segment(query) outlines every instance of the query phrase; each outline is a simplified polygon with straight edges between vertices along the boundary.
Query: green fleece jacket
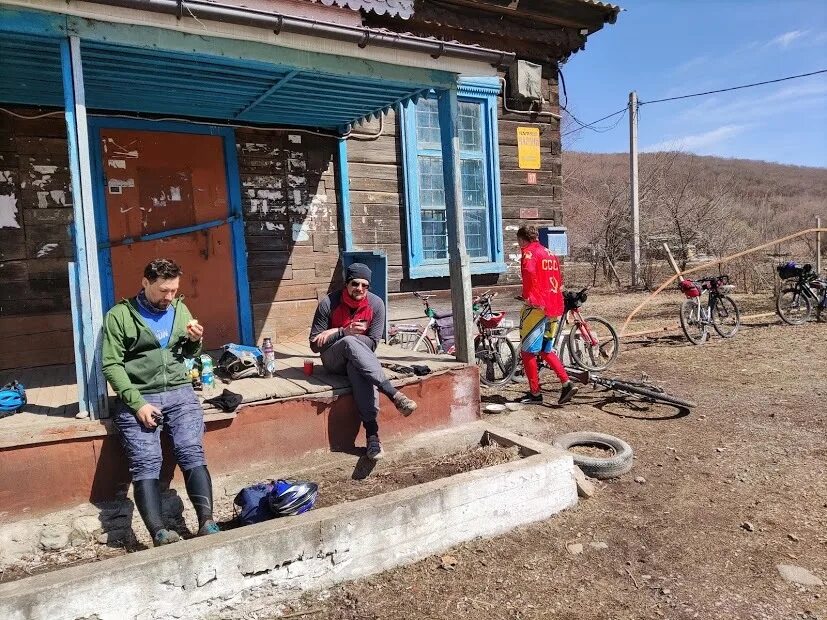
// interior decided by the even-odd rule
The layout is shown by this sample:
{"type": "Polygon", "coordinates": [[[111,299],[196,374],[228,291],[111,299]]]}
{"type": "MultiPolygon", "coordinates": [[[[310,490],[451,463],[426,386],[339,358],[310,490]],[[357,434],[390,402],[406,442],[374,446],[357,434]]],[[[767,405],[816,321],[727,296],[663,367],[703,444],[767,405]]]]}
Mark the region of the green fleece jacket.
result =
{"type": "Polygon", "coordinates": [[[105,316],[103,331],[102,362],[103,374],[118,396],[134,411],[147,404],[142,394],[158,393],[189,384],[190,379],[184,363],[184,357],[194,357],[200,353],[202,343],[190,341],[186,333],[186,326],[193,317],[183,301],[182,296],[173,301],[175,314],[171,335],[167,346],[162,348],[155,336],[139,314],[136,298],[124,299],[114,306],[105,316]]]}

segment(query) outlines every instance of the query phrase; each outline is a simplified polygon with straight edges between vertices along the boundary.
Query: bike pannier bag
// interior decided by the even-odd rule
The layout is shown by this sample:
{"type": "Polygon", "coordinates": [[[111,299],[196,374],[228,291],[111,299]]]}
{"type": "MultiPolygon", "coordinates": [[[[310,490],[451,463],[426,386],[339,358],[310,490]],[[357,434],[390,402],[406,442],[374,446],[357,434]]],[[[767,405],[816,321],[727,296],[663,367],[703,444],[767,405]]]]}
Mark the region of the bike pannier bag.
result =
{"type": "Polygon", "coordinates": [[[777,270],[780,278],[783,280],[797,278],[802,275],[803,269],[794,263],[790,262],[783,265],[778,266],[777,270]]]}
{"type": "Polygon", "coordinates": [[[436,318],[436,326],[443,349],[444,353],[450,353],[454,347],[454,328],[452,315],[436,318]]]}
{"type": "Polygon", "coordinates": [[[679,286],[681,290],[687,298],[692,298],[700,296],[701,291],[697,284],[693,280],[686,279],[680,282],[679,286]]]}

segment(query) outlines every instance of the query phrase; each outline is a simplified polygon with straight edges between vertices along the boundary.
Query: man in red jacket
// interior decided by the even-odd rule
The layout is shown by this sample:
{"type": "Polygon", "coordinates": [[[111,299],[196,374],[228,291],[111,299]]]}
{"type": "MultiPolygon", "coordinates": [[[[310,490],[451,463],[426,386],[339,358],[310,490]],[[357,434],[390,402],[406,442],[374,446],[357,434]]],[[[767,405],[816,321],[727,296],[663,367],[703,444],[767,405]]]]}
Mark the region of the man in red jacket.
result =
{"type": "Polygon", "coordinates": [[[365,264],[353,263],[346,269],[344,289],[332,293],[320,301],[315,314],[309,338],[311,350],[321,354],[321,360],[325,369],[336,374],[346,375],[350,379],[354,400],[365,430],[367,442],[366,456],[373,461],[383,457],[384,451],[378,435],[378,423],[379,401],[377,391],[391,399],[399,412],[404,416],[410,415],[417,407],[417,403],[395,388],[386,377],[375,352],[378,342],[383,338],[386,310],[382,299],[369,291],[371,271],[365,264]]]}
{"type": "Polygon", "coordinates": [[[572,384],[562,363],[553,348],[564,306],[562,291],[562,276],[558,259],[549,250],[539,243],[537,229],[533,226],[521,226],[517,232],[517,238],[522,252],[521,267],[524,306],[521,315],[520,331],[521,341],[521,356],[530,391],[519,402],[527,404],[542,404],[543,400],[539,379],[538,355],[554,370],[562,385],[558,403],[562,405],[570,401],[578,389],[572,384]]]}

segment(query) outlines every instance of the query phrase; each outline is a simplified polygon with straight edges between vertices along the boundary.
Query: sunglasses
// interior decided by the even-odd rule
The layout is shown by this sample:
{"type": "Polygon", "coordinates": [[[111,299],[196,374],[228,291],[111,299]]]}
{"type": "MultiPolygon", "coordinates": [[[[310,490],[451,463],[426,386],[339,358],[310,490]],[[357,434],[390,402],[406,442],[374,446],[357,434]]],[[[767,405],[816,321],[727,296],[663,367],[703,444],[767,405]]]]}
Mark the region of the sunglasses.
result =
{"type": "Polygon", "coordinates": [[[363,288],[368,289],[369,287],[369,283],[366,283],[354,281],[350,281],[347,285],[353,288],[363,288]]]}

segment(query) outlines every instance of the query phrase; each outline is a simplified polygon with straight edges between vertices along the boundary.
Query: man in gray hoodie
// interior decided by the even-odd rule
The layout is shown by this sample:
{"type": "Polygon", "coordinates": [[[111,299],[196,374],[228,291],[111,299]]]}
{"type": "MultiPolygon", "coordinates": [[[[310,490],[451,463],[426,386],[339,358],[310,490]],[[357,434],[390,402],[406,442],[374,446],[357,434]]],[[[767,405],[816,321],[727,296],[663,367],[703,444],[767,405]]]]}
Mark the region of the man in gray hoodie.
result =
{"type": "Polygon", "coordinates": [[[310,335],[310,346],[313,351],[321,354],[321,360],[325,369],[333,373],[348,376],[352,386],[353,394],[367,438],[367,457],[373,460],[379,460],[384,454],[378,433],[377,415],[379,410],[378,391],[389,397],[402,415],[410,415],[418,405],[390,384],[375,353],[378,342],[383,338],[386,311],[382,299],[369,291],[371,272],[367,266],[361,263],[353,263],[347,268],[344,288],[329,295],[320,301],[315,313],[310,335]]]}

